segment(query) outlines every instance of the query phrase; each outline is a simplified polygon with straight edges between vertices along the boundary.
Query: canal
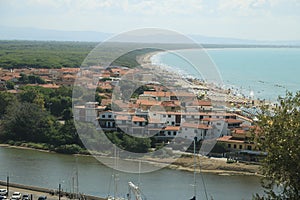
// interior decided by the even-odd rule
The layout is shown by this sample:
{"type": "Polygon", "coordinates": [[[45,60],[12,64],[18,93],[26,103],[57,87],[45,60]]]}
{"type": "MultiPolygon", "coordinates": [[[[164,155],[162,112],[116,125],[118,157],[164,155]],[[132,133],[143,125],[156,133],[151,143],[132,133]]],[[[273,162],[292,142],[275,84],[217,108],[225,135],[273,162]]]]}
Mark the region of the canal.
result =
{"type": "MultiPolygon", "coordinates": [[[[76,191],[76,181],[78,176],[79,189],[80,193],[88,194],[103,197],[117,193],[125,197],[128,191],[127,181],[131,181],[137,184],[140,179],[140,187],[147,200],[187,200],[191,198],[193,194],[193,173],[168,169],[163,169],[154,172],[142,174],[141,175],[118,172],[118,178],[117,187],[114,187],[114,182],[112,177],[114,173],[113,170],[103,165],[97,160],[92,157],[67,155],[23,149],[17,149],[4,147],[0,147],[0,179],[5,180],[8,174],[11,182],[43,187],[57,189],[59,182],[62,186],[63,190],[69,192],[76,191]]],[[[208,199],[220,200],[251,199],[253,193],[261,193],[262,189],[260,185],[259,178],[254,176],[242,176],[238,175],[232,176],[222,176],[209,173],[205,173],[201,175],[197,173],[197,195],[198,199],[205,199],[204,187],[206,188],[208,199]]]]}

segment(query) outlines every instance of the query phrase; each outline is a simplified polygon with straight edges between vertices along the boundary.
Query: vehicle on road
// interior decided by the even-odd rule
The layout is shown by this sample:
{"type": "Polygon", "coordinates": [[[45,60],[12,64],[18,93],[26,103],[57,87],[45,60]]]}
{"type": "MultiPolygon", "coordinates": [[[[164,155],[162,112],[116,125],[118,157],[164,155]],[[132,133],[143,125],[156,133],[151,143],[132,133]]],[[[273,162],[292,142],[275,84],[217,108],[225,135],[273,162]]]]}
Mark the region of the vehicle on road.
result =
{"type": "Polygon", "coordinates": [[[30,198],[29,194],[23,194],[22,196],[22,200],[30,200],[30,198]]]}
{"type": "Polygon", "coordinates": [[[6,196],[8,192],[7,193],[7,189],[0,189],[0,196],[6,196]]]}
{"type": "Polygon", "coordinates": [[[14,192],[11,198],[13,200],[20,200],[22,195],[21,194],[20,192],[14,192]]]}
{"type": "Polygon", "coordinates": [[[7,197],[5,196],[0,196],[0,200],[7,200],[7,197]]]}
{"type": "Polygon", "coordinates": [[[40,200],[46,200],[47,198],[47,196],[41,196],[37,199],[40,200]]]}

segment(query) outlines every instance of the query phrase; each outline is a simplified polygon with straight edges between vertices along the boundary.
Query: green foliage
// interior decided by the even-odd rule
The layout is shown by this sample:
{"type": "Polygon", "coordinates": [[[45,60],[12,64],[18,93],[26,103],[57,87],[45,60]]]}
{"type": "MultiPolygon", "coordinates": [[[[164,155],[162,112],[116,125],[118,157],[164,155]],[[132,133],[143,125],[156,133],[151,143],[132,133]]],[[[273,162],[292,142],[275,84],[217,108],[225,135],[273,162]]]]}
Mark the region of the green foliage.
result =
{"type": "Polygon", "coordinates": [[[4,139],[13,139],[19,141],[44,142],[48,142],[48,136],[55,134],[56,130],[55,128],[57,125],[54,118],[50,116],[47,112],[43,111],[38,105],[31,103],[18,103],[7,108],[7,113],[4,117],[3,122],[3,130],[4,136],[3,134],[4,139]]]}
{"type": "Polygon", "coordinates": [[[149,53],[157,50],[149,48],[148,48],[144,49],[138,49],[127,53],[121,56],[112,62],[114,63],[110,64],[113,66],[122,66],[130,68],[132,68],[136,67],[140,65],[137,60],[138,56],[145,55],[143,54],[149,53]]]}
{"type": "Polygon", "coordinates": [[[37,68],[51,68],[74,67],[79,67],[84,59],[91,50],[95,47],[97,43],[87,42],[73,42],[37,41],[0,41],[0,67],[5,68],[20,68],[24,67],[37,68]]]}
{"type": "Polygon", "coordinates": [[[94,49],[98,43],[94,42],[69,42],[47,41],[0,41],[0,68],[23,68],[27,67],[34,68],[54,68],[71,67],[90,66],[99,64],[102,65],[123,66],[131,68],[138,66],[139,64],[137,60],[141,55],[151,52],[157,51],[161,51],[160,49],[180,49],[193,48],[197,46],[189,44],[161,44],[159,49],[143,48],[149,44],[127,43],[106,43],[101,45],[102,49],[94,49]],[[128,52],[117,59],[116,56],[124,52],[128,52]],[[88,59],[83,63],[84,59],[88,56],[88,59]],[[128,51],[132,49],[137,49],[130,52],[128,51]],[[112,61],[110,60],[115,60],[111,63],[107,63],[112,61]],[[101,54],[99,54],[99,50],[101,50],[101,54]],[[103,53],[103,47],[105,50],[103,53]]]}
{"type": "Polygon", "coordinates": [[[0,141],[2,142],[6,142],[12,145],[20,145],[40,149],[55,150],[56,147],[60,151],[65,148],[58,148],[59,146],[66,145],[66,151],[69,153],[74,152],[78,153],[72,145],[78,145],[83,153],[87,153],[83,147],[76,130],[72,118],[71,100],[72,88],[68,87],[63,87],[59,89],[49,89],[36,86],[25,86],[20,88],[21,92],[17,96],[4,91],[0,93],[0,141]],[[59,123],[57,118],[53,116],[61,117],[65,120],[64,124],[59,123]]]}
{"type": "Polygon", "coordinates": [[[6,112],[8,106],[13,105],[16,101],[16,97],[12,94],[4,91],[0,91],[0,121],[1,119],[6,112]]]}
{"type": "Polygon", "coordinates": [[[24,84],[44,84],[47,82],[44,80],[40,77],[36,75],[27,75],[23,73],[20,74],[21,77],[18,79],[19,83],[24,84]]]}
{"type": "Polygon", "coordinates": [[[123,149],[131,152],[140,153],[144,153],[148,152],[150,147],[151,147],[151,142],[150,138],[143,138],[133,137],[123,133],[115,132],[107,132],[106,135],[112,143],[116,144],[118,146],[123,149]]]}
{"type": "Polygon", "coordinates": [[[8,90],[14,89],[15,83],[11,81],[6,81],[6,85],[7,89],[10,89],[8,90]]]}
{"type": "Polygon", "coordinates": [[[262,183],[266,193],[266,198],[256,195],[256,199],[300,199],[300,171],[299,173],[300,165],[300,93],[298,92],[294,96],[288,92],[285,98],[279,98],[279,104],[276,108],[269,109],[266,107],[262,108],[263,113],[257,117],[259,120],[257,125],[259,126],[261,135],[257,139],[258,145],[262,150],[267,152],[268,154],[263,162],[262,168],[263,176],[262,183]]]}
{"type": "Polygon", "coordinates": [[[62,145],[55,148],[55,151],[59,153],[70,154],[77,154],[82,152],[83,150],[79,145],[73,144],[68,144],[70,145],[66,144],[68,145],[62,145]]]}

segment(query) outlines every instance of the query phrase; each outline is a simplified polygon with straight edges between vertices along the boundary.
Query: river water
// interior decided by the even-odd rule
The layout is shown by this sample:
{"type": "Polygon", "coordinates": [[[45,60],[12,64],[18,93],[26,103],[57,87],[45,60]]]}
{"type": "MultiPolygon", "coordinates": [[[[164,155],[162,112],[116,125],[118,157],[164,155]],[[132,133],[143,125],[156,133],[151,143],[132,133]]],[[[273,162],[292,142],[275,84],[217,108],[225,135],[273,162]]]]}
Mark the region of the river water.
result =
{"type": "MultiPolygon", "coordinates": [[[[81,193],[104,197],[109,194],[113,195],[114,191],[112,177],[113,173],[112,169],[108,168],[92,157],[86,156],[77,156],[52,153],[23,149],[19,149],[0,147],[0,179],[4,181],[9,174],[11,182],[57,189],[60,182],[64,191],[73,191],[73,182],[78,171],[79,189],[81,193]]],[[[117,191],[121,196],[125,196],[128,191],[127,181],[132,181],[135,183],[141,182],[140,186],[147,200],[186,200],[190,199],[193,193],[193,173],[167,169],[161,169],[161,170],[149,173],[141,174],[140,177],[136,174],[130,174],[118,172],[119,176],[117,191]]],[[[251,199],[253,193],[262,193],[258,177],[252,176],[222,176],[203,172],[202,179],[200,174],[197,174],[197,199],[205,199],[204,187],[203,182],[205,183],[208,198],[227,200],[244,199],[251,199]]]]}

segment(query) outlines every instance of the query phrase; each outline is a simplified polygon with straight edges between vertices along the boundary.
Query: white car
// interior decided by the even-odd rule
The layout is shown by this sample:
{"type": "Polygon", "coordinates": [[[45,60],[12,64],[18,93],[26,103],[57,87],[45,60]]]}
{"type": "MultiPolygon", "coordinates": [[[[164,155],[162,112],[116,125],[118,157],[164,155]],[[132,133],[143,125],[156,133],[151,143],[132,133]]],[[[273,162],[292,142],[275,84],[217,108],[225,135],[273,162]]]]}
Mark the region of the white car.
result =
{"type": "Polygon", "coordinates": [[[20,192],[14,192],[11,198],[13,200],[17,200],[21,199],[21,195],[22,196],[20,192]]]}
{"type": "Polygon", "coordinates": [[[7,194],[7,190],[5,189],[0,189],[0,196],[6,196],[7,194]]]}

